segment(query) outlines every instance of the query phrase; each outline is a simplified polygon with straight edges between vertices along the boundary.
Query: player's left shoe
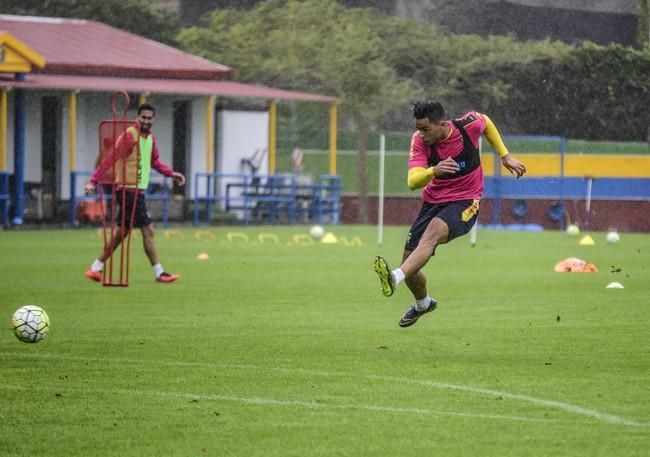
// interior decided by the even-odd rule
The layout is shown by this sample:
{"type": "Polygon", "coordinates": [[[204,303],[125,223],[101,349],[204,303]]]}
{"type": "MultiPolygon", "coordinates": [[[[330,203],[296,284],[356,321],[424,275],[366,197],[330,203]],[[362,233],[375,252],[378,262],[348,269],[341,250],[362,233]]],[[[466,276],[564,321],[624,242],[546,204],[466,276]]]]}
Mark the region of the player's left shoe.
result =
{"type": "Polygon", "coordinates": [[[85,273],[85,276],[91,280],[98,282],[103,282],[103,276],[102,272],[98,272],[94,271],[90,268],[88,268],[85,273]]]}
{"type": "Polygon", "coordinates": [[[176,281],[180,278],[180,275],[176,274],[171,274],[164,272],[163,271],[156,279],[157,282],[168,283],[172,283],[176,281]]]}
{"type": "Polygon", "coordinates": [[[431,299],[429,306],[425,310],[421,311],[417,310],[416,305],[412,305],[402,316],[399,322],[399,326],[403,328],[411,326],[415,324],[419,318],[425,314],[435,310],[437,307],[437,302],[435,299],[431,299]]]}
{"type": "Polygon", "coordinates": [[[379,277],[381,284],[381,290],[384,296],[389,297],[393,295],[396,285],[390,269],[385,259],[380,256],[376,256],[374,260],[374,270],[379,277]]]}

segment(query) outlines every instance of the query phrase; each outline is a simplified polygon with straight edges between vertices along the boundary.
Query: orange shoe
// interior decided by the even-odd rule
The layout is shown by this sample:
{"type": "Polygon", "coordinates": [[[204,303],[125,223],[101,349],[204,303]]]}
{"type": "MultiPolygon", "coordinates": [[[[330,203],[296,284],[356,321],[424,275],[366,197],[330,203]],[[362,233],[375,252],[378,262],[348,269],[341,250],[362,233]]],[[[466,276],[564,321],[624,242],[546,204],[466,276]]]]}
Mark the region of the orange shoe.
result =
{"type": "Polygon", "coordinates": [[[91,280],[98,282],[103,282],[103,276],[102,272],[98,272],[94,271],[90,268],[88,268],[85,273],[85,276],[91,280]]]}
{"type": "Polygon", "coordinates": [[[163,272],[156,279],[157,282],[168,283],[172,283],[176,281],[180,278],[180,275],[176,274],[171,274],[164,272],[163,272]]]}

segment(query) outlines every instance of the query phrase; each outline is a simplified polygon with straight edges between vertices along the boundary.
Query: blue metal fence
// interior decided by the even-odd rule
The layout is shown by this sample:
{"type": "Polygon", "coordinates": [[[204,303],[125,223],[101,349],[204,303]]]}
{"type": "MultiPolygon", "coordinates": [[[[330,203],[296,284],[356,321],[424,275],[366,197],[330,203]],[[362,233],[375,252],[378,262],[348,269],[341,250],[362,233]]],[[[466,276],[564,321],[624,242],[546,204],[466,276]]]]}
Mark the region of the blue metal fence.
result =
{"type": "Polygon", "coordinates": [[[196,226],[203,220],[207,223],[211,220],[213,211],[217,210],[235,215],[244,225],[259,223],[275,224],[280,223],[295,224],[301,222],[340,223],[341,180],[339,176],[321,175],[316,183],[306,182],[303,176],[292,174],[259,175],[253,174],[196,173],[194,181],[193,221],[196,226]]]}
{"type": "Polygon", "coordinates": [[[9,226],[9,201],[10,197],[9,192],[9,174],[5,172],[0,172],[0,215],[1,221],[3,226],[9,226]]]}

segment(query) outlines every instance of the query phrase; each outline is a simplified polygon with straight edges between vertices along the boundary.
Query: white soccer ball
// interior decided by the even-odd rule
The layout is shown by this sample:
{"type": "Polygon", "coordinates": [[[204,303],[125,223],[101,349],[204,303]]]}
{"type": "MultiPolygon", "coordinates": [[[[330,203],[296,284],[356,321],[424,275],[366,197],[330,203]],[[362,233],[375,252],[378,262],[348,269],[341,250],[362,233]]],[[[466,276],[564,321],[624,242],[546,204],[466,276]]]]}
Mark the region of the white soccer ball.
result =
{"type": "Polygon", "coordinates": [[[15,336],[22,342],[31,343],[36,343],[42,341],[48,333],[50,324],[49,318],[46,312],[40,307],[33,305],[25,305],[15,311],[11,321],[15,336]]]}
{"type": "Polygon", "coordinates": [[[324,235],[325,231],[323,227],[319,225],[315,225],[311,227],[310,232],[309,232],[311,237],[316,240],[320,240],[324,235]]]}
{"type": "Polygon", "coordinates": [[[618,232],[614,231],[610,231],[609,233],[608,231],[606,238],[608,243],[617,243],[620,239],[618,232]]]}
{"type": "Polygon", "coordinates": [[[571,224],[567,226],[566,231],[567,234],[570,235],[574,236],[579,234],[580,232],[580,228],[575,224],[571,224]]]}

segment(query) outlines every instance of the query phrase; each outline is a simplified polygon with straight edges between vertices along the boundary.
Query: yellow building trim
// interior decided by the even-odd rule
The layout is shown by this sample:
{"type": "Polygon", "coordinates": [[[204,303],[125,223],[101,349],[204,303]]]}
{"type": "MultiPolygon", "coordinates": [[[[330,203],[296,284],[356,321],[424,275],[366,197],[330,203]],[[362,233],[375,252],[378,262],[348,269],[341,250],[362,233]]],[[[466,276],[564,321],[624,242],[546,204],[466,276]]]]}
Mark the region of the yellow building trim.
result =
{"type": "Polygon", "coordinates": [[[71,171],[76,171],[76,137],[77,115],[77,91],[72,91],[69,95],[69,166],[71,171]]]}
{"type": "Polygon", "coordinates": [[[0,31],[0,72],[21,73],[30,73],[33,67],[44,68],[46,63],[44,57],[10,34],[4,31],[0,31]]]}
{"type": "MultiPolygon", "coordinates": [[[[596,177],[645,178],[650,178],[650,156],[626,155],[580,155],[566,154],[564,162],[564,177],[583,177],[587,176],[596,177]]],[[[559,154],[521,154],[516,156],[525,163],[527,170],[526,176],[537,177],[561,176],[561,162],[559,154]]],[[[485,176],[494,176],[494,155],[490,153],[484,153],[481,157],[485,176]]],[[[507,170],[501,167],[501,175],[508,174],[507,170]]]]}

